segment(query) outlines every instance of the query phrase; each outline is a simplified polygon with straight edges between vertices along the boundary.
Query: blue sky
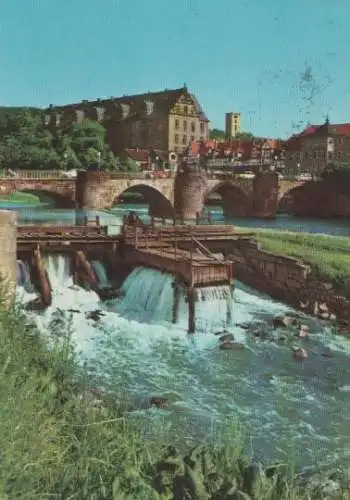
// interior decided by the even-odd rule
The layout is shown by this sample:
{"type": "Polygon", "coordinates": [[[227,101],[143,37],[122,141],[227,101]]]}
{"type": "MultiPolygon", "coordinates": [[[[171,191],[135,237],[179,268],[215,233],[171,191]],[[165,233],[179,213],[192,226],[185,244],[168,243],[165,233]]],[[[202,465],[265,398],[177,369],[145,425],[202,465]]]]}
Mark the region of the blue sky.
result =
{"type": "Polygon", "coordinates": [[[185,83],[198,97],[214,127],[224,128],[224,112],[235,111],[242,112],[242,128],[258,135],[286,137],[308,122],[315,123],[323,122],[328,112],[332,123],[350,121],[350,0],[186,0],[0,0],[0,105],[34,105],[63,104],[76,101],[180,87],[185,83]]]}

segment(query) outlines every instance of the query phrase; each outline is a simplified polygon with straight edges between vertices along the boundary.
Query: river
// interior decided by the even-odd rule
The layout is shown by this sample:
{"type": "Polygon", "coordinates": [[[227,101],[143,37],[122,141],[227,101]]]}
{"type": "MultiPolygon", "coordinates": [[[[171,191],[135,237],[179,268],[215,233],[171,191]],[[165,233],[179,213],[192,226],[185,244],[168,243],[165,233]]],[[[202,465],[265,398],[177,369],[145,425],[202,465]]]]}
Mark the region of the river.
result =
{"type": "MultiPolygon", "coordinates": [[[[128,204],[116,206],[108,211],[84,211],[82,214],[71,209],[55,209],[45,206],[38,206],[18,204],[10,204],[0,201],[0,208],[15,210],[19,212],[19,220],[21,224],[51,224],[55,225],[64,224],[75,224],[78,216],[85,214],[92,218],[96,215],[100,215],[101,223],[109,225],[111,232],[119,231],[122,221],[123,215],[131,210],[135,211],[143,220],[149,221],[148,212],[148,205],[139,204],[128,204]]],[[[222,210],[219,206],[211,206],[207,208],[206,212],[210,211],[214,222],[218,224],[231,224],[236,226],[254,228],[278,229],[316,233],[332,234],[342,236],[350,236],[350,220],[334,219],[323,219],[295,217],[287,214],[278,214],[276,219],[267,219],[224,216],[222,210]]]]}
{"type": "MultiPolygon", "coordinates": [[[[303,320],[310,328],[310,338],[296,342],[307,348],[310,357],[301,363],[293,360],[290,346],[258,340],[240,325],[258,322],[269,331],[272,327],[271,318],[291,309],[237,282],[233,301],[233,322],[229,329],[247,348],[242,351],[220,351],[215,333],[222,328],[226,305],[218,288],[209,289],[197,306],[197,333],[191,337],[187,333],[187,305],[182,297],[179,324],[171,325],[172,293],[172,276],[144,268],[135,269],[123,284],[125,298],[101,303],[96,294],[73,286],[68,260],[62,256],[47,257],[48,274],[53,287],[53,303],[44,314],[30,313],[44,330],[53,316],[60,310],[71,316],[73,336],[82,360],[86,361],[96,383],[104,386],[118,397],[126,396],[131,403],[137,405],[145,398],[156,396],[168,396],[171,403],[168,410],[142,410],[132,413],[130,417],[146,422],[145,428],[157,439],[165,433],[178,445],[191,444],[212,438],[219,432],[229,429],[232,422],[241,421],[250,433],[249,450],[256,458],[274,458],[280,448],[302,465],[329,463],[342,458],[350,458],[350,378],[349,374],[350,340],[334,334],[327,323],[306,316],[303,320]],[[101,309],[104,314],[98,322],[88,318],[86,312],[101,309]],[[322,356],[330,348],[334,357],[322,356]]],[[[350,225],[321,221],[315,225],[311,220],[297,221],[290,218],[281,217],[268,223],[279,227],[330,233],[349,234],[350,225]]],[[[19,213],[21,222],[32,223],[44,222],[69,223],[75,221],[75,213],[67,211],[23,210],[19,213]]],[[[110,214],[102,213],[102,223],[108,223],[116,232],[126,207],[114,209],[110,214]]],[[[18,296],[21,301],[28,301],[33,295],[19,285],[18,296]]],[[[232,223],[257,227],[253,220],[240,219],[232,223]]],[[[146,218],[144,207],[138,205],[133,208],[146,218]]]]}

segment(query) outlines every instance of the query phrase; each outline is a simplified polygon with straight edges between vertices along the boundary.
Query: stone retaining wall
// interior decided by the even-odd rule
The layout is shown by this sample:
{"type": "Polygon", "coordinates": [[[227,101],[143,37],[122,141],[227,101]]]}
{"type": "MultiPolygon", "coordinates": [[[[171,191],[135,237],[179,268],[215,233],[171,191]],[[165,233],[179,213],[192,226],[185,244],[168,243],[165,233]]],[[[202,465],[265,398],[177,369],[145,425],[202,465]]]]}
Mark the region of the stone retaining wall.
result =
{"type": "Polygon", "coordinates": [[[261,246],[253,239],[243,239],[237,241],[230,249],[229,258],[233,260],[236,265],[235,272],[237,279],[265,293],[278,300],[288,303],[294,307],[310,314],[316,315],[324,319],[335,319],[346,328],[350,326],[350,299],[344,296],[330,283],[326,283],[317,276],[310,266],[295,258],[279,256],[262,250],[261,246]]]}
{"type": "Polygon", "coordinates": [[[16,251],[17,229],[17,212],[4,210],[0,212],[0,292],[1,297],[7,302],[14,296],[16,287],[16,251]]]}

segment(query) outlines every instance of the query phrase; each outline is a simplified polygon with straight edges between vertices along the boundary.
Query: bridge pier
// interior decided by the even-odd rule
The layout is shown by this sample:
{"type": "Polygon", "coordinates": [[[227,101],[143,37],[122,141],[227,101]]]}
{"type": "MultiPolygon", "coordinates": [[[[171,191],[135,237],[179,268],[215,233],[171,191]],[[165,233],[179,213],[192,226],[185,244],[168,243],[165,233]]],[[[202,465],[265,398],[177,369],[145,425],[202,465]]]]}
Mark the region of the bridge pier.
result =
{"type": "Polygon", "coordinates": [[[175,219],[180,221],[187,220],[196,220],[196,213],[201,213],[204,205],[204,200],[206,189],[207,179],[204,171],[195,167],[188,167],[182,171],[178,172],[175,178],[174,193],[175,219]]]}
{"type": "Polygon", "coordinates": [[[111,177],[107,172],[85,171],[79,171],[76,180],[76,199],[79,209],[92,209],[90,210],[106,208],[106,199],[109,200],[110,182],[111,177]]]}
{"type": "Polygon", "coordinates": [[[278,202],[278,197],[279,181],[278,174],[274,172],[258,172],[255,177],[253,183],[252,203],[251,214],[252,217],[263,218],[274,218],[276,217],[278,202]]]}

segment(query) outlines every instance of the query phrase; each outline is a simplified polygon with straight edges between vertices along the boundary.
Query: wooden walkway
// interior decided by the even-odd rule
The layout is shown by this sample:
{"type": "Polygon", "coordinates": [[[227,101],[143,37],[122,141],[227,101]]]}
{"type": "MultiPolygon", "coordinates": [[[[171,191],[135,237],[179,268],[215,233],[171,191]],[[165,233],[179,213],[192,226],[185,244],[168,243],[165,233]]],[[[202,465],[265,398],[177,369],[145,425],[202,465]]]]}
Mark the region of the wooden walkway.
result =
{"type": "Polygon", "coordinates": [[[233,277],[232,262],[219,257],[208,250],[201,241],[222,238],[231,240],[234,232],[231,226],[182,226],[153,228],[149,227],[130,227],[126,226],[123,233],[125,246],[127,244],[126,259],[130,261],[135,261],[139,264],[163,270],[175,275],[187,286],[194,287],[212,286],[225,283],[230,283],[233,277]]]}

